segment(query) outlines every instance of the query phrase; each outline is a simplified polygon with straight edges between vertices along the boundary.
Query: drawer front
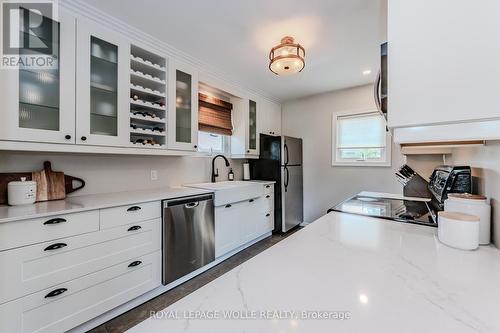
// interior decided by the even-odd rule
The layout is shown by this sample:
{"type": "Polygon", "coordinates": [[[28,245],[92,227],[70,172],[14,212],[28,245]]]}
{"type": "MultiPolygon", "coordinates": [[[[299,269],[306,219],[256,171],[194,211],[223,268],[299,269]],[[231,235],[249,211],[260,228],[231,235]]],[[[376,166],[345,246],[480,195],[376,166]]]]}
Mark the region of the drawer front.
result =
{"type": "Polygon", "coordinates": [[[0,321],[3,332],[36,333],[51,333],[64,332],[141,295],[161,285],[161,252],[157,251],[151,254],[135,258],[111,267],[24,297],[4,304],[0,306],[0,321]],[[65,291],[57,295],[57,290],[65,290],[65,291]],[[130,264],[135,262],[141,262],[134,266],[130,264]],[[51,293],[56,295],[48,298],[51,293]]]}
{"type": "Polygon", "coordinates": [[[101,229],[105,229],[137,222],[153,219],[161,217],[161,201],[156,201],[154,202],[150,202],[110,208],[100,210],[100,225],[101,229]]]}
{"type": "Polygon", "coordinates": [[[13,248],[24,246],[71,236],[82,234],[99,230],[99,210],[55,216],[49,217],[32,219],[3,223],[0,224],[0,251],[13,248]]]}
{"type": "Polygon", "coordinates": [[[242,209],[248,205],[246,201],[237,203],[229,204],[215,208],[215,254],[216,258],[221,256],[240,246],[241,222],[240,223],[242,209]]]}
{"type": "Polygon", "coordinates": [[[265,194],[263,199],[264,205],[263,203],[264,208],[264,212],[270,212],[274,210],[274,194],[272,193],[268,194],[265,194]]]}
{"type": "Polygon", "coordinates": [[[274,228],[274,211],[269,211],[271,212],[266,212],[264,216],[264,221],[263,232],[266,233],[273,230],[274,228]]]}
{"type": "Polygon", "coordinates": [[[274,193],[274,185],[276,184],[267,184],[263,185],[264,187],[264,194],[269,194],[274,193]]]}
{"type": "Polygon", "coordinates": [[[0,275],[0,303],[24,296],[108,267],[135,257],[161,250],[161,219],[156,219],[71,237],[6,251],[0,253],[0,267],[10,267],[0,275]]]}

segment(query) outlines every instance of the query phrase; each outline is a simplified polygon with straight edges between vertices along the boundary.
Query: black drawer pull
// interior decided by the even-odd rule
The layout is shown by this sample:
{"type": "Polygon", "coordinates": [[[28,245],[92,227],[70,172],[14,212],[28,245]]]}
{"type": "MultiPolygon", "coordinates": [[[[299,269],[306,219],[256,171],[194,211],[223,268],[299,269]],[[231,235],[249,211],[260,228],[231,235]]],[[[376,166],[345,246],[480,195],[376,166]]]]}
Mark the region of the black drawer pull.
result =
{"type": "Polygon", "coordinates": [[[266,185],[266,188],[270,188],[271,186],[270,185],[266,185]]]}
{"type": "Polygon", "coordinates": [[[50,225],[57,224],[65,222],[67,222],[67,220],[63,218],[54,218],[49,220],[45,222],[44,221],[44,225],[50,225]]]}
{"type": "Polygon", "coordinates": [[[133,206],[129,208],[126,210],[130,212],[132,211],[136,211],[141,210],[141,207],[137,206],[133,206]]]}
{"type": "Polygon", "coordinates": [[[44,251],[47,251],[56,250],[67,246],[67,244],[63,243],[56,243],[54,244],[53,244],[45,248],[44,251]]]}
{"type": "Polygon", "coordinates": [[[141,229],[141,226],[136,225],[131,227],[126,231],[135,231],[141,229]]]}
{"type": "Polygon", "coordinates": [[[266,195],[266,198],[270,198],[270,195],[266,195]]]}
{"type": "Polygon", "coordinates": [[[269,217],[270,215],[270,213],[268,213],[267,212],[266,217],[269,217]]]}
{"type": "Polygon", "coordinates": [[[250,199],[249,201],[250,203],[255,201],[253,200],[255,199],[250,199]]]}
{"type": "Polygon", "coordinates": [[[143,262],[141,261],[134,261],[127,266],[129,267],[134,267],[139,265],[143,262]]]}
{"type": "Polygon", "coordinates": [[[62,294],[68,290],[67,288],[60,288],[55,290],[54,290],[49,293],[44,297],[46,298],[51,298],[62,294]]]}
{"type": "Polygon", "coordinates": [[[226,208],[230,208],[233,206],[230,204],[228,204],[224,207],[226,208]]]}

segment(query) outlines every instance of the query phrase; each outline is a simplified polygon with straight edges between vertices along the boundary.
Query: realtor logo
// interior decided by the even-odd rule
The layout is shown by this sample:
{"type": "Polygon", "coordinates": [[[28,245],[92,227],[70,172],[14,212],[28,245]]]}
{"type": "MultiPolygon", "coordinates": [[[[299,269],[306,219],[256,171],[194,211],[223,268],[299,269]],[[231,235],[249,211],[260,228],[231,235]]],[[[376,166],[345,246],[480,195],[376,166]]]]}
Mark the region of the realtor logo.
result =
{"type": "Polygon", "coordinates": [[[58,69],[59,47],[59,26],[56,15],[57,3],[49,0],[41,1],[32,0],[28,2],[12,1],[2,1],[1,11],[2,25],[1,23],[2,35],[1,33],[2,43],[1,64],[0,68],[5,69],[17,69],[21,68],[42,69],[58,69]]]}

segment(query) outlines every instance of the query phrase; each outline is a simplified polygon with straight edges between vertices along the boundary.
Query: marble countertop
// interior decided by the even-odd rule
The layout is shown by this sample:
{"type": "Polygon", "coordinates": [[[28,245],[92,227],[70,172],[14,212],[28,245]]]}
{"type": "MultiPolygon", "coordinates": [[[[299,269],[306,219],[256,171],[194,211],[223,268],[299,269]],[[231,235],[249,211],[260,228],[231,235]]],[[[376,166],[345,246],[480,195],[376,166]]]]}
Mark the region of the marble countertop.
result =
{"type": "Polygon", "coordinates": [[[31,205],[13,206],[0,206],[0,223],[10,222],[24,219],[37,218],[63,214],[73,213],[91,210],[146,202],[207,193],[213,193],[211,191],[193,188],[181,187],[166,187],[163,188],[133,191],[98,194],[87,195],[68,197],[62,200],[42,202],[31,205]]]}
{"type": "Polygon", "coordinates": [[[359,193],[356,195],[361,196],[379,198],[395,199],[400,200],[420,201],[421,202],[430,202],[431,200],[430,198],[412,197],[407,197],[401,194],[388,193],[380,192],[375,192],[363,191],[359,193]]]}
{"type": "Polygon", "coordinates": [[[484,246],[475,251],[462,251],[445,246],[438,241],[435,228],[400,223],[373,218],[334,212],[323,217],[177,302],[131,329],[130,333],[197,332],[315,332],[454,332],[500,332],[500,251],[491,246],[484,246]],[[226,317],[244,316],[248,319],[219,319],[226,317]],[[306,319],[317,316],[327,318],[320,320],[306,319]]]}

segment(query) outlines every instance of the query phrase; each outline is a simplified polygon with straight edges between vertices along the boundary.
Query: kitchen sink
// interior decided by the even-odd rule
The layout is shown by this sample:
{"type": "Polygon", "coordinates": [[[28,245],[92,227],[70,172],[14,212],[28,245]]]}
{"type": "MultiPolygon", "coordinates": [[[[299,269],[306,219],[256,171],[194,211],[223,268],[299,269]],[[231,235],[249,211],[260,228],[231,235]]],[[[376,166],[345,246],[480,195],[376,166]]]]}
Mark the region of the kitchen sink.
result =
{"type": "Polygon", "coordinates": [[[263,187],[261,183],[249,181],[224,181],[213,183],[208,182],[206,183],[188,184],[184,186],[190,187],[211,190],[215,192],[214,205],[219,206],[227,204],[251,199],[259,197],[263,195],[263,187]]]}

